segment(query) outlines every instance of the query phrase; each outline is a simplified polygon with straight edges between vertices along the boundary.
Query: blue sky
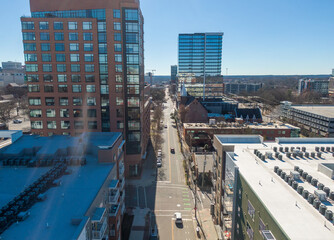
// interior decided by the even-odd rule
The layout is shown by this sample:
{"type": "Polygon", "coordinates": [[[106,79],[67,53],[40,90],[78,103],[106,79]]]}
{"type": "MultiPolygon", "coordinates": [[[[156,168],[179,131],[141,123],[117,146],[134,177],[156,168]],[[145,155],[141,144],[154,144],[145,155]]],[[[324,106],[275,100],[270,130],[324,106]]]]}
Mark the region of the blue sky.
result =
{"type": "MultiPolygon", "coordinates": [[[[177,64],[177,38],[179,33],[208,32],[215,32],[220,31],[224,32],[223,45],[223,74],[226,74],[226,67],[229,75],[291,74],[329,74],[334,66],[334,22],[333,18],[334,0],[199,0],[141,0],[141,6],[145,21],[145,67],[147,71],[152,69],[156,70],[156,75],[170,75],[170,65],[177,64]]],[[[9,60],[16,61],[23,61],[23,54],[20,21],[20,16],[29,14],[29,0],[12,0],[2,2],[0,20],[1,24],[0,43],[0,62],[9,60]]]]}

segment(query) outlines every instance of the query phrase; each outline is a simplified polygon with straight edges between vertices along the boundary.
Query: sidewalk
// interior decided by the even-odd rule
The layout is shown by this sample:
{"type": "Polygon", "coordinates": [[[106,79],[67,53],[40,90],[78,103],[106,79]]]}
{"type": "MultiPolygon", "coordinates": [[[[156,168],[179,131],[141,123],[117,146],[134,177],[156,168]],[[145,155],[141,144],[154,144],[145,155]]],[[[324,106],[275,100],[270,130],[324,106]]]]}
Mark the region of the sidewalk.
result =
{"type": "Polygon", "coordinates": [[[198,212],[199,217],[198,217],[206,238],[203,239],[212,240],[217,240],[218,238],[214,224],[210,213],[210,209],[204,208],[206,209],[199,210],[198,212]]]}

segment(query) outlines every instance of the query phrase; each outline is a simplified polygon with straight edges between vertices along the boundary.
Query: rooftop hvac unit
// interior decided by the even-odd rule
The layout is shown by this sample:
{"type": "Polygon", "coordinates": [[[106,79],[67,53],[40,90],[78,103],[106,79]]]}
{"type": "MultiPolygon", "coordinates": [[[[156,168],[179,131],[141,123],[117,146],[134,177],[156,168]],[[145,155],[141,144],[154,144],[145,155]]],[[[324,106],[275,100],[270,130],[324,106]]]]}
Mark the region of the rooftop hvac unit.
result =
{"type": "Polygon", "coordinates": [[[266,158],[272,158],[272,152],[266,152],[265,154],[266,158]]]}
{"type": "Polygon", "coordinates": [[[299,172],[296,171],[292,171],[291,170],[290,175],[293,180],[297,180],[301,177],[300,176],[299,172]]]}
{"type": "Polygon", "coordinates": [[[318,197],[320,201],[326,201],[326,193],[322,190],[314,190],[315,197],[316,195],[318,197]]]}
{"type": "Polygon", "coordinates": [[[273,235],[270,230],[262,230],[262,235],[265,240],[276,240],[274,236],[273,235]]]}
{"type": "Polygon", "coordinates": [[[209,119],[209,125],[215,125],[216,123],[216,119],[209,119]]]}

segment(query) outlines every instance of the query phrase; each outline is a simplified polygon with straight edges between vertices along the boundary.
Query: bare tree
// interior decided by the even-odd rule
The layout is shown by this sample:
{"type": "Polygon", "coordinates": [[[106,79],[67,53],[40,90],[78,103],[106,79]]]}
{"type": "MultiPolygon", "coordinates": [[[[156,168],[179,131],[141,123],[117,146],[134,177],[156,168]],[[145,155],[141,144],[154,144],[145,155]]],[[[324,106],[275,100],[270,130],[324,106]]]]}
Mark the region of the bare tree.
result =
{"type": "Polygon", "coordinates": [[[14,109],[15,105],[13,102],[7,102],[5,103],[0,103],[0,121],[5,124],[7,125],[7,123],[11,118],[11,111],[14,109]]]}

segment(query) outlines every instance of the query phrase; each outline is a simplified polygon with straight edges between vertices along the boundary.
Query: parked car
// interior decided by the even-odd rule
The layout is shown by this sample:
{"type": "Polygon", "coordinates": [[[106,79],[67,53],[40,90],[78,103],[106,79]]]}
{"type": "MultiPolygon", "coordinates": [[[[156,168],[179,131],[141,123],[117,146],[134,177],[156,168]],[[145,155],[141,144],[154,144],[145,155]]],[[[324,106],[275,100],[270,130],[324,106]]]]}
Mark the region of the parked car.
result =
{"type": "Polygon", "coordinates": [[[167,128],[167,124],[166,123],[164,127],[167,128]]]}
{"type": "Polygon", "coordinates": [[[160,157],[162,156],[162,151],[160,150],[158,150],[158,152],[157,156],[160,157]]]}
{"type": "Polygon", "coordinates": [[[22,120],[17,119],[13,120],[14,125],[15,124],[19,124],[22,123],[22,120]]]}
{"type": "Polygon", "coordinates": [[[170,150],[172,154],[175,154],[175,150],[176,149],[172,148],[170,150]]]}
{"type": "Polygon", "coordinates": [[[162,162],[161,161],[157,161],[157,167],[161,167],[162,166],[162,162]]]}
{"type": "Polygon", "coordinates": [[[175,223],[178,224],[182,224],[182,216],[180,212],[176,212],[174,215],[175,219],[175,223]]]}

